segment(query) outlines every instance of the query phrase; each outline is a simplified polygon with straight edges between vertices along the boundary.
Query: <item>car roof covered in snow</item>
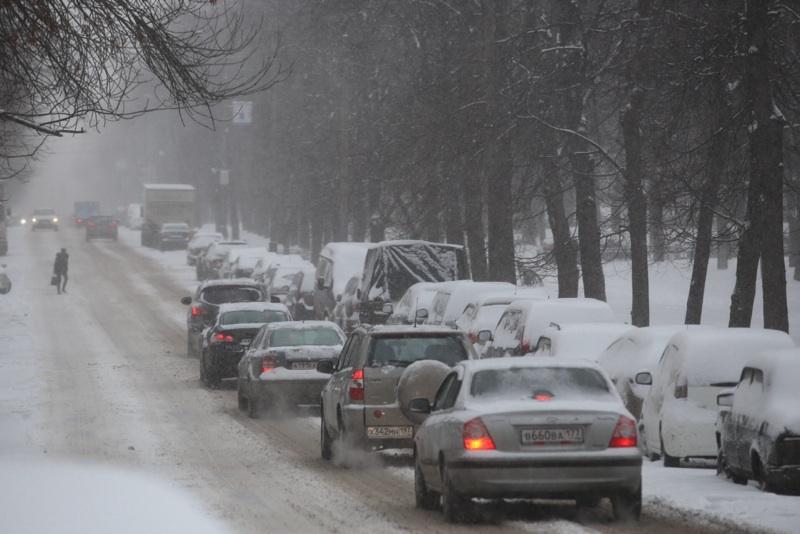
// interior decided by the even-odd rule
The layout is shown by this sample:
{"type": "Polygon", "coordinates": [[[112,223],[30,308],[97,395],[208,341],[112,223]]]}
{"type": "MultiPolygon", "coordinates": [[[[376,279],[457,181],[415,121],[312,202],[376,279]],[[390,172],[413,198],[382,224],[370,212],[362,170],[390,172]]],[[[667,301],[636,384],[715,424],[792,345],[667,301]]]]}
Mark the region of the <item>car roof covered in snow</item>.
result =
{"type": "Polygon", "coordinates": [[[204,281],[200,284],[199,289],[204,289],[209,287],[230,286],[245,286],[257,288],[261,287],[255,280],[248,278],[231,278],[229,279],[212,279],[204,281]]]}
{"type": "Polygon", "coordinates": [[[287,329],[300,330],[305,329],[328,328],[341,332],[341,330],[336,323],[329,321],[320,321],[314,320],[312,321],[290,321],[270,323],[268,328],[272,330],[279,329],[287,329]]]}
{"type": "Polygon", "coordinates": [[[764,351],[756,354],[745,360],[745,367],[752,367],[764,371],[766,378],[768,384],[778,378],[786,378],[797,386],[800,385],[800,347],[764,351]]]}
{"type": "Polygon", "coordinates": [[[367,331],[372,335],[378,335],[411,334],[416,333],[428,335],[429,334],[437,334],[450,335],[455,334],[464,335],[462,331],[457,330],[448,327],[432,325],[374,325],[376,326],[367,327],[367,331]]]}
{"type": "Polygon", "coordinates": [[[331,242],[326,244],[324,248],[321,250],[320,255],[334,260],[338,254],[347,253],[354,251],[361,250],[365,251],[375,246],[375,243],[357,242],[331,242]]]}
{"type": "Polygon", "coordinates": [[[219,314],[221,315],[227,312],[248,310],[261,311],[282,311],[289,314],[288,308],[283,304],[279,303],[261,302],[241,302],[237,303],[224,303],[219,305],[219,314]]]}
{"type": "Polygon", "coordinates": [[[481,294],[472,300],[469,304],[476,304],[481,306],[504,305],[510,305],[512,302],[520,300],[543,300],[549,298],[545,288],[521,287],[516,287],[516,291],[510,292],[506,291],[492,292],[481,294]]]}
{"type": "Polygon", "coordinates": [[[488,358],[477,360],[465,360],[458,363],[471,373],[483,370],[502,370],[516,368],[532,368],[539,367],[550,368],[554,367],[585,368],[589,368],[597,370],[605,375],[605,373],[599,365],[588,359],[569,359],[565,360],[554,358],[547,358],[532,356],[523,356],[519,357],[488,358]]]}
{"type": "Polygon", "coordinates": [[[756,354],[773,349],[781,349],[795,347],[791,337],[784,332],[775,330],[751,328],[701,328],[677,332],[669,339],[668,348],[673,345],[676,350],[670,351],[673,356],[682,359],[689,385],[707,385],[713,383],[737,383],[745,363],[756,354]]]}

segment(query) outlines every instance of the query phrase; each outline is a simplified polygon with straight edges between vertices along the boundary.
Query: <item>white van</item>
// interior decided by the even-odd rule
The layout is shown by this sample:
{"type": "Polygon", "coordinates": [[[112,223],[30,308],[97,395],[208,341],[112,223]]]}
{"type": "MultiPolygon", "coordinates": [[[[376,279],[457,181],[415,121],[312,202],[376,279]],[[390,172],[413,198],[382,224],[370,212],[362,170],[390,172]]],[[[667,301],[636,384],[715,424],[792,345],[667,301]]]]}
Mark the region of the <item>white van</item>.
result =
{"type": "Polygon", "coordinates": [[[644,371],[636,374],[635,383],[650,388],[643,404],[640,431],[646,453],[654,457],[662,456],[665,467],[679,467],[681,459],[692,458],[716,459],[717,455],[715,428],[717,417],[717,395],[723,390],[737,385],[746,360],[753,355],[768,350],[794,347],[794,343],[789,335],[781,331],[746,328],[704,328],[680,332],[671,337],[660,359],[655,373],[644,371]]]}

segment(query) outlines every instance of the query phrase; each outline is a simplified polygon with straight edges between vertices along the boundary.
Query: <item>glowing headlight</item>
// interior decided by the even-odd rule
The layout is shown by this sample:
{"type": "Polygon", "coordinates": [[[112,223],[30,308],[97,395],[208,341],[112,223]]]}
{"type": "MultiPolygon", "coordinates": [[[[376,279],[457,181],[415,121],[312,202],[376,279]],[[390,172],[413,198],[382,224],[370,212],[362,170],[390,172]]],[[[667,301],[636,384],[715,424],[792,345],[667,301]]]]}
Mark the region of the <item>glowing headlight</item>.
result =
{"type": "Polygon", "coordinates": [[[57,223],[58,222],[58,218],[56,217],[54,217],[53,220],[54,223],[57,223]]]}
{"type": "Polygon", "coordinates": [[[25,218],[22,218],[20,222],[23,225],[27,223],[25,222],[27,222],[25,218]]]}
{"type": "Polygon", "coordinates": [[[32,218],[32,222],[35,223],[37,222],[37,220],[34,216],[34,218],[32,218]]]}

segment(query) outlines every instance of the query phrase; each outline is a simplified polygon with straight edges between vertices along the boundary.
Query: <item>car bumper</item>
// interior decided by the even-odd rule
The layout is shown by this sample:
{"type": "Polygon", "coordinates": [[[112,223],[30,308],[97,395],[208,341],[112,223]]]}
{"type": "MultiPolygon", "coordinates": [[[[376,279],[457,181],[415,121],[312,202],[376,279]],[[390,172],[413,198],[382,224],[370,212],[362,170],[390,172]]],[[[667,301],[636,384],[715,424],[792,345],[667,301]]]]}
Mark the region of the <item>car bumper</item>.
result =
{"type": "Polygon", "coordinates": [[[779,490],[787,490],[796,491],[800,490],[800,465],[786,465],[782,466],[767,466],[766,471],[766,476],[768,485],[779,490]]]}
{"type": "Polygon", "coordinates": [[[57,228],[58,224],[51,221],[38,221],[34,223],[32,223],[32,227],[35,228],[57,228]]]}
{"type": "Polygon", "coordinates": [[[238,364],[244,353],[244,349],[226,349],[219,348],[215,349],[211,349],[210,356],[210,362],[215,368],[220,378],[234,378],[238,376],[238,364]]]}
{"type": "Polygon", "coordinates": [[[622,454],[607,452],[564,456],[511,454],[493,452],[481,453],[464,453],[447,461],[448,472],[455,487],[462,494],[475,497],[508,498],[555,498],[589,494],[606,495],[620,491],[635,491],[640,487],[642,458],[637,448],[622,454]]]}
{"type": "Polygon", "coordinates": [[[355,404],[344,406],[342,412],[345,426],[350,436],[355,438],[368,447],[387,449],[408,449],[413,448],[413,442],[414,428],[412,423],[403,416],[396,404],[388,405],[376,405],[355,404]],[[411,432],[410,436],[393,438],[387,437],[369,437],[369,427],[380,429],[391,427],[411,427],[411,432]]]}
{"type": "Polygon", "coordinates": [[[263,399],[278,400],[292,404],[319,405],[322,390],[331,376],[311,371],[294,371],[286,369],[280,369],[286,377],[268,377],[262,374],[263,378],[251,382],[251,395],[257,399],[263,399]],[[320,376],[319,377],[311,376],[312,373],[320,376]]]}

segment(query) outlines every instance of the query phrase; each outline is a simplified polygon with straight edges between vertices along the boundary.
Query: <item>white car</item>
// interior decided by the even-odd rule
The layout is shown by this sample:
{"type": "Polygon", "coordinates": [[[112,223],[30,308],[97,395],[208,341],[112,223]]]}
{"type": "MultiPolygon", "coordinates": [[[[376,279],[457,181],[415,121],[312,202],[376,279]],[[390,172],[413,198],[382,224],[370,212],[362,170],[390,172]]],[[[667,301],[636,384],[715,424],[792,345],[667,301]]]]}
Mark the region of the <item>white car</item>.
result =
{"type": "Polygon", "coordinates": [[[746,328],[703,328],[680,332],[671,337],[660,359],[655,374],[648,371],[637,373],[635,380],[637,384],[650,387],[644,403],[639,427],[646,453],[654,457],[662,456],[665,467],[679,467],[681,459],[694,458],[717,459],[715,428],[717,417],[717,393],[738,383],[745,361],[754,354],[767,350],[793,347],[794,343],[789,335],[781,331],[746,328]]]}
{"type": "Polygon", "coordinates": [[[536,345],[534,355],[543,357],[547,356],[568,359],[588,359],[596,362],[601,353],[622,334],[636,328],[626,324],[618,323],[567,323],[561,324],[553,322],[540,336],[536,345]]]}
{"type": "Polygon", "coordinates": [[[695,329],[704,327],[697,325],[690,325],[677,324],[635,328],[630,328],[615,340],[598,356],[597,361],[610,376],[628,409],[638,420],[641,415],[642,404],[649,388],[637,385],[634,381],[635,376],[638,372],[647,371],[654,373],[659,360],[665,349],[670,338],[677,332],[695,329]]]}
{"type": "Polygon", "coordinates": [[[419,310],[425,310],[422,316],[429,314],[432,303],[437,291],[442,283],[432,282],[417,282],[409,287],[403,296],[394,307],[392,313],[387,320],[387,324],[415,324],[415,319],[420,319],[419,310]]]}
{"type": "Polygon", "coordinates": [[[264,256],[267,252],[266,247],[235,247],[230,249],[225,257],[220,270],[220,278],[248,278],[251,276],[256,264],[260,258],[264,256]]]}
{"type": "Polygon", "coordinates": [[[623,404],[607,375],[593,362],[524,357],[459,362],[444,379],[431,406],[427,398],[411,399],[407,406],[412,415],[427,415],[414,436],[415,492],[417,506],[424,509],[436,508],[440,500],[446,520],[459,521],[469,514],[471,498],[557,498],[577,500],[579,506],[595,506],[602,497],[611,497],[616,518],[638,518],[641,508],[641,455],[637,447],[636,422],[623,404]]]}
{"type": "Polygon", "coordinates": [[[465,332],[477,350],[481,353],[487,340],[480,340],[478,334],[484,330],[494,331],[505,309],[514,301],[529,299],[547,299],[547,294],[539,288],[516,288],[512,291],[504,290],[498,292],[492,291],[478,296],[469,302],[464,308],[461,314],[455,321],[456,328],[465,332]]]}
{"type": "Polygon", "coordinates": [[[512,294],[518,289],[515,285],[505,282],[475,282],[468,280],[462,280],[442,284],[433,299],[432,308],[429,313],[428,324],[441,325],[454,327],[456,321],[470,302],[481,295],[490,293],[497,294],[504,292],[512,294]]]}

